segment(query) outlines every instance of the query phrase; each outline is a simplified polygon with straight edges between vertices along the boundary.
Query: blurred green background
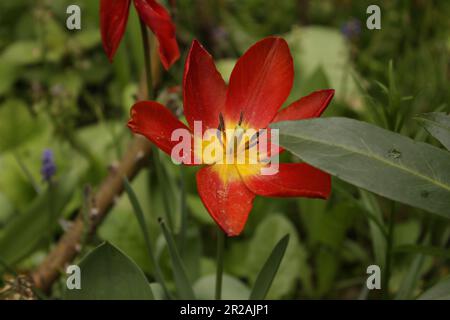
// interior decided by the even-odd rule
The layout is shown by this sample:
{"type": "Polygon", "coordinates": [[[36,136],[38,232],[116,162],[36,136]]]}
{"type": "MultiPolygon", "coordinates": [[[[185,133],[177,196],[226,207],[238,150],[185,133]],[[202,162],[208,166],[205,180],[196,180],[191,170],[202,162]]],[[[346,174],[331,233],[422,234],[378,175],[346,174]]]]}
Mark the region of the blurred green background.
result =
{"type": "MultiPolygon", "coordinates": [[[[136,11],[131,9],[127,29],[113,64],[109,63],[101,47],[98,9],[100,1],[88,0],[17,0],[0,2],[0,256],[2,263],[20,274],[36,267],[63,232],[65,226],[83,204],[83,191],[88,184],[94,189],[108,173],[108,166],[119,160],[132,137],[125,125],[130,107],[134,103],[143,73],[142,43],[136,11]],[[59,187],[52,189],[41,177],[42,155],[45,149],[52,149],[56,167],[55,182],[59,187]],[[81,6],[81,30],[66,30],[66,9],[71,3],[81,6]]],[[[180,85],[187,49],[195,37],[213,54],[221,74],[227,79],[238,57],[252,44],[263,37],[276,34],[284,37],[289,43],[295,66],[295,83],[288,103],[317,89],[334,88],[337,94],[324,116],[344,116],[367,121],[422,141],[434,142],[413,118],[418,112],[450,111],[450,2],[434,0],[389,1],[227,0],[178,0],[175,19],[182,57],[167,73],[162,73],[158,87],[159,99],[166,101],[181,115],[182,107],[180,94],[167,89],[180,85]],[[366,29],[366,7],[377,3],[382,9],[382,30],[366,29]],[[382,105],[394,105],[387,118],[381,115],[382,105]]],[[[288,232],[291,236],[286,254],[268,297],[275,299],[334,298],[380,298],[380,291],[369,292],[365,289],[366,267],[372,264],[384,265],[386,244],[376,224],[384,224],[388,202],[334,178],[332,198],[328,201],[300,199],[277,199],[257,198],[244,233],[226,242],[224,298],[245,298],[267,256],[280,238],[288,232]]],[[[164,211],[163,196],[169,196],[175,232],[179,229],[183,203],[182,190],[186,189],[186,207],[188,211],[188,240],[180,249],[198,297],[212,297],[214,288],[216,227],[197,195],[194,169],[172,165],[169,156],[161,155],[168,180],[162,188],[152,167],[142,171],[132,184],[144,209],[157,256],[167,279],[172,278],[168,250],[155,219],[164,211]]],[[[390,288],[393,298],[414,298],[449,273],[450,221],[407,206],[396,205],[393,264],[390,288]],[[425,252],[413,249],[419,245],[436,248],[425,252]]],[[[146,254],[145,243],[127,196],[121,196],[91,242],[83,248],[81,256],[103,240],[111,242],[132,258],[152,280],[153,274],[146,254]]],[[[65,283],[62,279],[53,288],[52,298],[60,298],[65,283]]],[[[285,161],[297,161],[292,155],[284,154],[285,161]]]]}

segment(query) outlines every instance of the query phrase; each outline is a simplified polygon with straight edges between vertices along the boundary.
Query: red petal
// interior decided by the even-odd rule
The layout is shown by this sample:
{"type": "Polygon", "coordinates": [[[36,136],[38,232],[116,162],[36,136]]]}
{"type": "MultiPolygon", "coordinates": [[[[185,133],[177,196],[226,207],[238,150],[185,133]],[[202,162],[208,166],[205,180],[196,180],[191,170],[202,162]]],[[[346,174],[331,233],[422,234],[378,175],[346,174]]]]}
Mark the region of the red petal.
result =
{"type": "Polygon", "coordinates": [[[288,96],[292,87],[294,74],[292,58],[286,41],[280,38],[274,37],[269,37],[258,42],[249,49],[238,61],[230,77],[229,88],[226,103],[226,120],[229,119],[233,122],[238,122],[242,111],[244,123],[255,129],[265,128],[273,118],[288,96]]]}
{"type": "MultiPolygon", "coordinates": [[[[171,141],[172,132],[177,129],[184,129],[190,132],[189,129],[172,114],[169,109],[158,103],[153,101],[140,101],[133,105],[131,112],[131,118],[128,123],[128,126],[134,133],[143,135],[165,152],[170,155],[173,147],[179,143],[179,141],[171,141]]],[[[191,163],[193,163],[192,149],[193,143],[191,140],[191,149],[189,153],[182,155],[186,158],[178,158],[175,160],[191,163]]]]}
{"type": "Polygon", "coordinates": [[[330,175],[305,163],[285,163],[279,165],[279,172],[273,175],[243,175],[243,179],[247,187],[253,192],[258,195],[273,197],[297,197],[320,198],[327,199],[331,191],[331,179],[330,175]]]}
{"type": "Polygon", "coordinates": [[[125,30],[128,18],[130,4],[131,0],[101,0],[100,5],[100,25],[103,47],[111,63],[115,54],[125,30]]]}
{"type": "Polygon", "coordinates": [[[275,117],[272,122],[277,122],[289,120],[297,120],[318,117],[323,113],[331,101],[335,92],[332,88],[327,90],[322,90],[314,92],[292,103],[291,105],[277,113],[275,117]]]}
{"type": "Polygon", "coordinates": [[[234,165],[216,165],[202,168],[197,174],[197,186],[199,194],[205,206],[212,217],[224,232],[229,236],[237,236],[242,232],[248,217],[248,215],[252,208],[255,195],[248,189],[242,181],[234,165]]]}
{"type": "Polygon", "coordinates": [[[175,34],[175,26],[173,23],[169,14],[164,7],[159,4],[154,0],[134,0],[135,7],[140,17],[153,32],[158,40],[159,44],[159,53],[161,61],[165,69],[168,69],[180,56],[180,54],[175,34]]]}
{"type": "Polygon", "coordinates": [[[217,129],[219,122],[219,113],[222,109],[225,101],[227,87],[219,72],[217,71],[212,58],[208,52],[200,45],[198,41],[194,40],[188,55],[186,62],[183,80],[184,107],[184,111],[187,121],[192,129],[195,121],[193,120],[202,121],[203,131],[209,128],[217,129]]]}

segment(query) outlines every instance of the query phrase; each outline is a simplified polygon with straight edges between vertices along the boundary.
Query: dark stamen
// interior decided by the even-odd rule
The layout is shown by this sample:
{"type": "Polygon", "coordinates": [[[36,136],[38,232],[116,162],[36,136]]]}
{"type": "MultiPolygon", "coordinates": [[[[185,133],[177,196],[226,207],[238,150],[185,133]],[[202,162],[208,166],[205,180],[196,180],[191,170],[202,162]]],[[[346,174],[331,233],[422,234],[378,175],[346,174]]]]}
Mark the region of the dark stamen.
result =
{"type": "Polygon", "coordinates": [[[251,148],[259,143],[259,139],[260,131],[257,131],[251,138],[250,140],[246,142],[245,149],[245,150],[249,150],[247,149],[251,148]]]}
{"type": "Polygon", "coordinates": [[[219,129],[220,131],[224,131],[225,127],[224,123],[224,119],[222,113],[219,113],[219,129]]]}
{"type": "Polygon", "coordinates": [[[220,124],[219,127],[217,131],[216,130],[216,135],[218,139],[222,146],[223,146],[222,137],[222,133],[223,133],[220,129],[220,124]]]}
{"type": "Polygon", "coordinates": [[[240,126],[241,125],[243,120],[243,116],[244,116],[242,111],[241,111],[239,120],[238,125],[240,126]]]}
{"type": "Polygon", "coordinates": [[[222,145],[224,145],[224,144],[222,140],[222,134],[226,135],[225,134],[225,128],[224,119],[222,113],[219,113],[219,124],[217,134],[216,132],[217,137],[222,145]]]}

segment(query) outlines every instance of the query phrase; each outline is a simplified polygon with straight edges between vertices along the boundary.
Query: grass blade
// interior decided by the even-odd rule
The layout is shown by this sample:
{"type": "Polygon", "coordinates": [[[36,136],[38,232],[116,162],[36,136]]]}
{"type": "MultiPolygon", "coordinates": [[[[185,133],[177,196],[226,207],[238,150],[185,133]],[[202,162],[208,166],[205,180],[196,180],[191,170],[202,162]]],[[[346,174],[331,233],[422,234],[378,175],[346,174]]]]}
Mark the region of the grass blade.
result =
{"type": "Polygon", "coordinates": [[[433,113],[428,113],[420,115],[417,119],[426,130],[435,138],[448,150],[450,150],[450,116],[442,112],[431,112],[433,113]]]}
{"type": "Polygon", "coordinates": [[[289,235],[286,235],[280,240],[274,248],[271,254],[265,263],[263,267],[259,273],[249,297],[250,300],[263,300],[266,296],[276,275],[289,242],[289,235]]]}
{"type": "Polygon", "coordinates": [[[398,247],[394,250],[397,252],[421,254],[431,256],[439,257],[449,259],[450,257],[450,251],[447,249],[433,246],[419,245],[403,245],[398,247]]]}
{"type": "Polygon", "coordinates": [[[153,270],[155,270],[155,277],[157,281],[162,287],[166,296],[171,298],[171,296],[165,284],[162,274],[161,270],[157,262],[156,256],[154,255],[152,242],[150,237],[148,233],[147,226],[144,215],[142,209],[135,193],[126,177],[124,177],[124,188],[127,194],[131,204],[133,208],[140,227],[143,234],[151,264],[152,264],[153,270]]]}
{"type": "MultiPolygon", "coordinates": [[[[167,183],[168,182],[168,178],[163,165],[159,154],[159,150],[153,146],[152,151],[153,159],[153,163],[155,168],[157,181],[161,186],[162,190],[170,190],[170,189],[167,183]]],[[[174,222],[172,221],[170,201],[168,197],[167,192],[162,193],[162,200],[166,218],[170,229],[174,231],[174,222]]]]}
{"type": "Polygon", "coordinates": [[[186,300],[192,300],[196,298],[193,291],[192,286],[187,275],[186,269],[182,261],[174,240],[172,236],[168,230],[163,220],[164,219],[159,218],[159,222],[168,246],[170,256],[172,261],[173,271],[174,276],[178,294],[179,298],[186,300]]]}
{"type": "Polygon", "coordinates": [[[448,277],[443,280],[442,280],[426,291],[421,295],[418,298],[418,300],[450,300],[450,277],[448,277]]]}

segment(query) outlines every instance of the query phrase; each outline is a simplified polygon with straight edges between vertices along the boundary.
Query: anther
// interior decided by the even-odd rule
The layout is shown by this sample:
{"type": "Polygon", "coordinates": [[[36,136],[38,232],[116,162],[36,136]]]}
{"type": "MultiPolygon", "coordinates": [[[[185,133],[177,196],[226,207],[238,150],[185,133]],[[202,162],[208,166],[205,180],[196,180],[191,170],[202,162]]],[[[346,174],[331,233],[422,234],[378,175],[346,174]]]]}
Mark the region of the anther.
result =
{"type": "Polygon", "coordinates": [[[221,144],[222,145],[223,145],[222,138],[222,131],[220,129],[220,125],[217,131],[216,130],[216,135],[218,139],[221,144]]]}
{"type": "Polygon", "coordinates": [[[219,129],[220,131],[224,131],[225,127],[224,120],[222,113],[219,113],[219,129]]]}
{"type": "Polygon", "coordinates": [[[247,141],[245,146],[245,150],[247,150],[258,144],[259,142],[260,131],[257,131],[251,138],[249,141],[247,141]]]}
{"type": "Polygon", "coordinates": [[[244,116],[242,111],[241,111],[239,120],[238,125],[240,126],[242,124],[243,120],[243,116],[244,116]]]}
{"type": "MultiPolygon", "coordinates": [[[[222,113],[219,113],[219,124],[217,133],[217,137],[222,145],[224,145],[222,138],[222,134],[225,135],[225,128],[224,119],[222,113]]],[[[226,136],[225,137],[226,139],[226,136]]]]}

